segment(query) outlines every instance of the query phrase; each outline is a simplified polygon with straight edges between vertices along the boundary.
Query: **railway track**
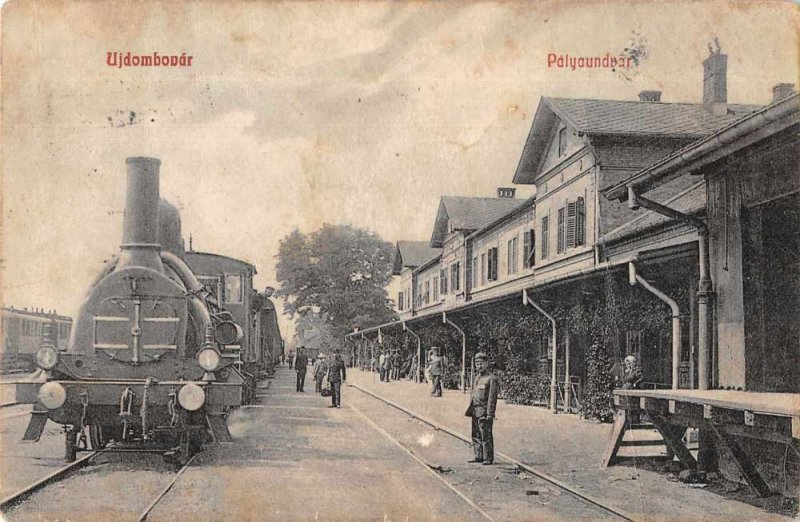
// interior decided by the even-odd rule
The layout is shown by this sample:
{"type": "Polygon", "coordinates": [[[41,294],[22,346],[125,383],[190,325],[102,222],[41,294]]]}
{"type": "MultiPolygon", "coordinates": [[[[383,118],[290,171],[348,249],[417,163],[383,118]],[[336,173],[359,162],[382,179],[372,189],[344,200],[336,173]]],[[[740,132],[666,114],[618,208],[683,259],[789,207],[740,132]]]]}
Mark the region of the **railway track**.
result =
{"type": "MultiPolygon", "coordinates": [[[[555,487],[582,502],[597,508],[621,520],[632,521],[638,520],[634,516],[619,509],[608,505],[595,498],[580,491],[561,481],[514,458],[495,450],[496,459],[508,462],[522,472],[529,474],[555,487]]],[[[449,428],[418,414],[407,408],[358,385],[349,383],[349,386],[399,411],[412,418],[460,441],[471,445],[471,439],[449,428]]],[[[390,435],[384,432],[384,435],[390,438],[417,459],[412,451],[404,446],[390,435]]],[[[358,415],[365,416],[351,405],[350,406],[358,415]]],[[[491,520],[490,516],[481,511],[485,516],[491,520]]],[[[378,425],[373,425],[381,431],[383,431],[378,425]]],[[[430,470],[431,465],[424,463],[430,470]]],[[[457,492],[462,497],[463,493],[457,492]]],[[[373,424],[371,420],[367,419],[373,424]]]]}
{"type": "Polygon", "coordinates": [[[469,498],[465,493],[443,478],[434,470],[432,465],[421,458],[390,434],[352,404],[347,406],[376,430],[410,456],[428,472],[435,477],[483,517],[491,522],[496,522],[494,518],[469,498]]]}
{"type": "MultiPolygon", "coordinates": [[[[142,453],[143,454],[153,452],[111,446],[107,448],[91,452],[77,460],[64,466],[44,477],[24,487],[1,501],[0,506],[0,513],[6,514],[21,503],[27,500],[49,486],[59,483],[71,477],[79,470],[87,466],[93,460],[102,454],[142,453]]],[[[186,470],[192,465],[198,454],[194,454],[181,468],[177,470],[167,484],[137,517],[138,522],[146,521],[156,507],[166,496],[186,470]]]]}
{"type": "Polygon", "coordinates": [[[31,496],[35,493],[49,485],[64,479],[68,477],[79,469],[89,464],[89,462],[100,454],[105,452],[105,450],[98,450],[90,453],[73,462],[68,464],[49,474],[43,478],[32,483],[0,501],[0,512],[5,513],[10,509],[31,496]]]}

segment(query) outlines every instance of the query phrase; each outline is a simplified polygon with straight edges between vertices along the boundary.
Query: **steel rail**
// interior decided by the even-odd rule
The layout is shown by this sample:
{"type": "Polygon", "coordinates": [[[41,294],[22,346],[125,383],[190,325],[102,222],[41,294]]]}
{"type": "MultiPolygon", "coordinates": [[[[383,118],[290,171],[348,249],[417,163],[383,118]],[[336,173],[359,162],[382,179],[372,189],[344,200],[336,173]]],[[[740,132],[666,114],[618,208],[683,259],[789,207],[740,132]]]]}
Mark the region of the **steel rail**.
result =
{"type": "Polygon", "coordinates": [[[453,492],[484,517],[492,522],[496,520],[487,513],[453,485],[447,481],[431,468],[430,464],[426,462],[382,428],[371,419],[351,404],[347,406],[376,430],[410,456],[431,474],[443,483],[453,492]]]}
{"type": "Polygon", "coordinates": [[[172,488],[180,477],[189,467],[197,456],[199,453],[195,453],[177,473],[151,504],[142,512],[136,522],[144,522],[155,507],[172,488]]]}
{"type": "Polygon", "coordinates": [[[88,464],[91,459],[106,451],[105,449],[94,451],[73,462],[68,464],[7,497],[0,502],[0,512],[5,512],[27,498],[34,493],[52,483],[65,478],[72,473],[88,464]]]}
{"type": "MultiPolygon", "coordinates": [[[[577,490],[565,483],[549,475],[500,452],[495,451],[495,455],[515,465],[520,469],[545,481],[581,500],[624,520],[635,522],[637,518],[619,509],[604,504],[599,500],[577,490]]],[[[356,384],[347,385],[383,402],[432,427],[466,443],[471,444],[471,439],[449,428],[416,413],[398,404],[356,384]]]]}

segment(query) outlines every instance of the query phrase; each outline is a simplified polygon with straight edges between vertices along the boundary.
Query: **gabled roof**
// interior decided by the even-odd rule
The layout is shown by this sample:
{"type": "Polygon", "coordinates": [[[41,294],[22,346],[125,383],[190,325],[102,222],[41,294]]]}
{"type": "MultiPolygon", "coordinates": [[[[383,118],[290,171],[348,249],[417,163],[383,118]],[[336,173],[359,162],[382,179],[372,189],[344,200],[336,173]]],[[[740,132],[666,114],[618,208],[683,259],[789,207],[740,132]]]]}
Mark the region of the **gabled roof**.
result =
{"type": "Polygon", "coordinates": [[[443,196],[440,201],[430,245],[434,247],[441,247],[449,231],[448,223],[453,231],[465,231],[470,232],[480,229],[501,218],[526,202],[526,200],[511,198],[492,198],[443,196]]]}
{"type": "MultiPolygon", "coordinates": [[[[667,216],[652,211],[648,211],[640,215],[605,234],[602,239],[607,243],[614,242],[636,235],[652,228],[674,220],[667,216]]],[[[704,210],[706,206],[706,191],[705,180],[702,180],[662,203],[682,213],[691,215],[704,210]]]]}
{"type": "Polygon", "coordinates": [[[435,248],[431,247],[428,241],[407,241],[403,240],[397,242],[394,259],[392,275],[399,275],[404,267],[416,268],[441,254],[441,248],[435,248]]]}
{"type": "Polygon", "coordinates": [[[543,98],[553,110],[577,131],[589,134],[609,134],[660,135],[694,137],[704,136],[730,123],[745,114],[756,110],[759,106],[729,105],[727,113],[719,115],[708,110],[701,104],[606,100],[554,98],[543,98]]]}
{"type": "Polygon", "coordinates": [[[747,145],[748,140],[757,135],[766,131],[770,136],[800,122],[800,94],[796,93],[774,102],[751,113],[665,157],[656,163],[642,170],[634,176],[603,191],[605,197],[612,200],[626,201],[628,197],[628,188],[634,188],[640,195],[680,175],[691,168],[696,169],[717,160],[722,156],[747,145]]]}
{"type": "Polygon", "coordinates": [[[514,177],[514,183],[530,183],[537,174],[545,155],[556,124],[560,119],[577,132],[585,134],[642,138],[650,137],[699,139],[731,123],[744,115],[756,110],[759,106],[741,105],[728,105],[726,114],[716,114],[706,109],[702,104],[559,98],[542,97],[539,104],[514,177]]]}

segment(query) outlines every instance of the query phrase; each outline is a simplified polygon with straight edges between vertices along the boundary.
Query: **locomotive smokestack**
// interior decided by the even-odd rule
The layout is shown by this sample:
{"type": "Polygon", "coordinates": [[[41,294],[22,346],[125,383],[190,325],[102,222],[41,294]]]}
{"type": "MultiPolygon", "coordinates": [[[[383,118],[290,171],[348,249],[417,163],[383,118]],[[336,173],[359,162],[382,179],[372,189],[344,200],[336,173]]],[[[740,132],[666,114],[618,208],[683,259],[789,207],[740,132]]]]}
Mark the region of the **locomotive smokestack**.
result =
{"type": "Polygon", "coordinates": [[[127,191],[120,259],[117,268],[123,268],[127,266],[142,266],[162,272],[163,268],[159,254],[160,248],[158,241],[159,189],[159,159],[142,157],[126,158],[127,172],[127,191]]]}

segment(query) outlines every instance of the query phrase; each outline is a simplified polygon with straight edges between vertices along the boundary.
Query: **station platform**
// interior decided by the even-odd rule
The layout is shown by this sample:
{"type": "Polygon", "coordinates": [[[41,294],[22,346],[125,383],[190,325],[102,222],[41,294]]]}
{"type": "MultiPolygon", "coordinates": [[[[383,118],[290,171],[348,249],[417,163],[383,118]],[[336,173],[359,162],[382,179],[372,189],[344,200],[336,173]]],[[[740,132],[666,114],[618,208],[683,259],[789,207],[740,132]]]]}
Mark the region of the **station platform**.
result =
{"type": "MultiPolygon", "coordinates": [[[[507,404],[501,400],[498,405],[494,429],[495,449],[577,488],[602,501],[642,519],[709,520],[789,520],[781,515],[767,512],[749,504],[729,499],[712,491],[669,480],[669,474],[638,467],[637,457],[653,456],[653,447],[630,446],[621,449],[619,455],[627,457],[623,465],[604,467],[603,457],[613,425],[584,420],[569,414],[554,414],[545,408],[507,404]]],[[[381,382],[375,373],[353,369],[348,372],[348,383],[356,384],[463,435],[470,436],[470,420],[463,415],[469,402],[469,396],[457,390],[445,390],[441,398],[431,397],[428,385],[405,380],[381,382]]],[[[644,429],[634,435],[641,437],[658,437],[657,432],[649,433],[644,429]]],[[[360,392],[349,387],[343,398],[360,392]]],[[[666,447],[662,446],[655,453],[666,455],[666,447]]],[[[470,458],[469,450],[465,448],[465,458],[470,458]]]]}

